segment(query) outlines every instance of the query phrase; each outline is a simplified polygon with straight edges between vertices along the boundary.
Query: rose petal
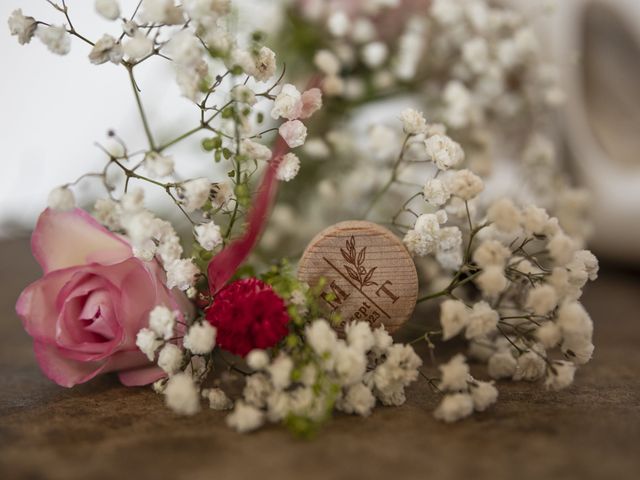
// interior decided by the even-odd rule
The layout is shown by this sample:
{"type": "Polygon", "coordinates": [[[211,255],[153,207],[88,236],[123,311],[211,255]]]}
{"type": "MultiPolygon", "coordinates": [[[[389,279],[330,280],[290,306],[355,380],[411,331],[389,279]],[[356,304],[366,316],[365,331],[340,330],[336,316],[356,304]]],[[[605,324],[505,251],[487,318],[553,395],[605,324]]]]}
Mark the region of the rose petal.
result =
{"type": "Polygon", "coordinates": [[[38,340],[49,339],[49,343],[55,339],[58,310],[56,306],[56,300],[59,292],[70,279],[79,269],[71,268],[50,273],[26,287],[18,299],[16,306],[16,312],[21,318],[24,327],[28,334],[38,340]]]}
{"type": "Polygon", "coordinates": [[[131,247],[123,240],[102,226],[86,212],[80,209],[59,212],[47,208],[40,216],[31,239],[31,244],[33,255],[41,266],[45,274],[55,270],[92,263],[111,264],[124,260],[132,255],[131,247]]]}
{"type": "Polygon", "coordinates": [[[146,368],[152,366],[144,354],[137,350],[119,352],[105,360],[88,362],[75,360],[66,357],[64,350],[52,345],[48,345],[35,340],[34,345],[35,355],[40,367],[46,376],[59,385],[69,387],[86,382],[100,374],[113,371],[130,370],[142,367],[146,368]]]}
{"type": "Polygon", "coordinates": [[[131,370],[120,371],[118,374],[119,379],[123,385],[132,387],[135,386],[141,386],[150,384],[166,376],[166,374],[161,368],[154,366],[131,370]]]}
{"type": "Polygon", "coordinates": [[[66,387],[71,387],[78,384],[86,382],[100,373],[106,368],[107,361],[87,362],[74,360],[66,358],[61,354],[61,350],[56,346],[43,343],[36,340],[34,343],[34,351],[38,364],[45,375],[50,379],[59,385],[66,387]]]}

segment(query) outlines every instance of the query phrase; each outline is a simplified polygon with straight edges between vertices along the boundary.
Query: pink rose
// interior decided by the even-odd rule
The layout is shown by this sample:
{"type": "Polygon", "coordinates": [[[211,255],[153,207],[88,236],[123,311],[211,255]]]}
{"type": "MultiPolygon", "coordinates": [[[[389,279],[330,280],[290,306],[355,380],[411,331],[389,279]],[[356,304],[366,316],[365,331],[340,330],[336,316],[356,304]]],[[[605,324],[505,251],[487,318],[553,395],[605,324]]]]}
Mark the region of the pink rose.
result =
{"type": "Polygon", "coordinates": [[[45,375],[60,385],[68,387],[87,381],[99,374],[116,370],[123,384],[132,386],[150,383],[163,376],[163,372],[151,363],[135,346],[136,333],[148,324],[148,314],[155,305],[164,305],[172,309],[183,310],[186,300],[182,293],[170,291],[166,286],[164,272],[156,261],[147,262],[133,257],[130,245],[123,239],[107,230],[80,208],[62,213],[48,209],[41,214],[31,239],[32,253],[43,269],[44,276],[26,288],[17,300],[16,309],[26,330],[33,338],[36,358],[45,375]]]}

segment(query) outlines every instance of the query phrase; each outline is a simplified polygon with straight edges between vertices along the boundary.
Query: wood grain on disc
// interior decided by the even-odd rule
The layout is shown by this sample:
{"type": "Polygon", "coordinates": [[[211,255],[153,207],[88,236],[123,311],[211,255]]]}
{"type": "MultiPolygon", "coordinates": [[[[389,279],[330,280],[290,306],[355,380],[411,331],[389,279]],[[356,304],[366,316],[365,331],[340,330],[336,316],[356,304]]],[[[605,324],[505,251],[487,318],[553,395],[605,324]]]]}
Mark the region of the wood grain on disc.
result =
{"type": "Polygon", "coordinates": [[[418,279],[414,262],[402,242],[390,231],[376,224],[365,221],[345,221],[329,227],[316,236],[307,247],[299,263],[298,278],[314,286],[323,277],[326,281],[326,286],[321,296],[321,303],[326,307],[328,315],[339,313],[343,322],[358,321],[367,321],[373,326],[383,325],[392,333],[409,319],[415,307],[418,291],[418,279]]]}

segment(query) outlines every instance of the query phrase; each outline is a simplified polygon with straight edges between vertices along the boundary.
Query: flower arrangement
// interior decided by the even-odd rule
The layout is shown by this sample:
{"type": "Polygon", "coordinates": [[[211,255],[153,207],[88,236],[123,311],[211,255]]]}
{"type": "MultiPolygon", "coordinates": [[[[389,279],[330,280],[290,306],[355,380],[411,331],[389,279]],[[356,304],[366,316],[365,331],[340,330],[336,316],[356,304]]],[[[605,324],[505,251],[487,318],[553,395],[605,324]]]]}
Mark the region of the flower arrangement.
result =
{"type": "MultiPolygon", "coordinates": [[[[577,367],[591,359],[593,323],[579,301],[584,284],[597,278],[598,261],[584,246],[584,233],[571,222],[521,198],[485,196],[485,182],[466,152],[476,155],[479,137],[495,140],[505,125],[493,117],[510,118],[527,105],[529,112],[558,98],[555,87],[541,87],[531,31],[523,30],[523,19],[482,1],[330,2],[337,13],[327,14],[323,2],[301,1],[292,7],[293,34],[301,34],[301,22],[326,22],[329,36],[291,42],[290,49],[324,47],[311,56],[321,73],[279,66],[260,31],[245,35],[231,33],[231,0],[141,0],[130,13],[122,11],[117,0],[95,0],[96,13],[120,26],[119,35],[92,36],[75,27],[67,2],[48,1],[61,19],[61,25],[34,19],[17,10],[9,18],[10,31],[24,45],[36,37],[57,55],[69,53],[72,40],[87,47],[90,64],[113,63],[121,67],[130,85],[147,143],[132,149],[112,130],[107,144],[99,146],[105,167],[52,190],[32,236],[32,249],[45,274],[21,293],[16,309],[33,341],[36,358],[46,376],[67,388],[107,372],[117,372],[123,385],[152,385],[173,412],[184,415],[197,414],[204,402],[216,410],[230,410],[226,423],[240,432],[253,431],[267,422],[279,422],[301,436],[312,434],[336,411],[368,417],[376,405],[402,406],[412,382],[426,380],[441,400],[434,417],[449,423],[489,408],[498,399],[497,380],[541,382],[555,391],[571,385],[577,367]],[[326,316],[323,280],[312,286],[297,279],[292,251],[259,262],[256,247],[270,216],[280,182],[291,182],[308,162],[313,179],[313,157],[327,157],[331,151],[322,137],[331,138],[336,160],[352,156],[351,182],[365,183],[371,170],[380,170],[383,178],[340,199],[344,217],[377,215],[400,236],[424,280],[418,304],[440,301],[438,326],[420,326],[420,335],[409,343],[396,342],[383,327],[326,316]],[[150,127],[136,74],[137,65],[150,61],[172,61],[180,92],[199,114],[200,123],[162,142],[150,127]],[[356,146],[337,133],[352,107],[386,96],[395,87],[428,94],[423,106],[444,123],[430,122],[414,107],[398,111],[396,125],[373,127],[370,144],[356,146]],[[199,142],[203,156],[215,165],[206,177],[182,179],[171,148],[185,141],[199,142]],[[184,219],[177,228],[145,207],[144,185],[164,192],[184,219]],[[77,207],[72,189],[80,181],[98,181],[106,193],[95,201],[92,215],[77,207]],[[438,363],[436,344],[463,337],[469,351],[438,363]],[[434,66],[422,70],[422,20],[428,24],[434,66]],[[482,380],[470,376],[469,359],[486,365],[482,380]],[[411,345],[425,342],[430,358],[422,360],[411,345]],[[346,50],[362,49],[362,61],[348,63],[346,50]],[[406,14],[384,17],[382,9],[404,7],[406,14]],[[518,82],[508,82],[509,93],[494,87],[507,77],[518,82]],[[189,232],[185,243],[176,232],[185,224],[189,232]],[[241,391],[232,394],[235,378],[242,378],[241,391]],[[367,85],[363,90],[349,85],[354,79],[367,85]],[[304,148],[303,162],[292,150],[304,148]],[[306,143],[308,129],[318,135],[306,143]],[[375,159],[391,163],[381,170],[375,159]],[[495,70],[494,56],[503,67],[495,70]]],[[[282,212],[300,196],[333,196],[339,187],[318,180],[312,189],[284,191],[282,207],[276,206],[266,240],[297,229],[282,212]]],[[[340,251],[351,278],[363,288],[372,282],[374,270],[364,266],[367,251],[349,239],[340,251]]],[[[553,178],[557,167],[548,164],[542,173],[553,178]]],[[[549,211],[564,211],[552,200],[549,211]]],[[[298,235],[309,234],[300,223],[298,235]]]]}

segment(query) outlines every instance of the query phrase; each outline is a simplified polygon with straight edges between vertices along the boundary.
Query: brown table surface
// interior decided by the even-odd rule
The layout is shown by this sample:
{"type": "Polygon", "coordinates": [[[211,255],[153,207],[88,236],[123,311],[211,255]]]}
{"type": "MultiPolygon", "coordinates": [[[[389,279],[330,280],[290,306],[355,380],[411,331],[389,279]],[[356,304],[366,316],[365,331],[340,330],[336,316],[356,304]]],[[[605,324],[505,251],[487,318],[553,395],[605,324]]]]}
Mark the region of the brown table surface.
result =
{"type": "Polygon", "coordinates": [[[40,273],[24,240],[0,242],[0,478],[56,479],[122,478],[187,479],[271,478],[338,479],[365,478],[504,479],[593,478],[640,479],[640,276],[605,269],[597,282],[587,290],[584,300],[596,323],[594,361],[578,373],[576,383],[564,392],[552,393],[532,384],[500,384],[500,402],[489,411],[454,425],[445,425],[434,420],[431,413],[437,400],[424,381],[411,386],[406,405],[399,408],[378,408],[369,419],[339,415],[313,441],[298,440],[276,425],[249,435],[240,435],[226,428],[222,414],[208,409],[191,418],[177,418],[162,405],[161,398],[146,388],[126,389],[110,376],[70,390],[54,385],[40,373],[31,350],[31,344],[12,308],[19,291],[40,273]]]}

